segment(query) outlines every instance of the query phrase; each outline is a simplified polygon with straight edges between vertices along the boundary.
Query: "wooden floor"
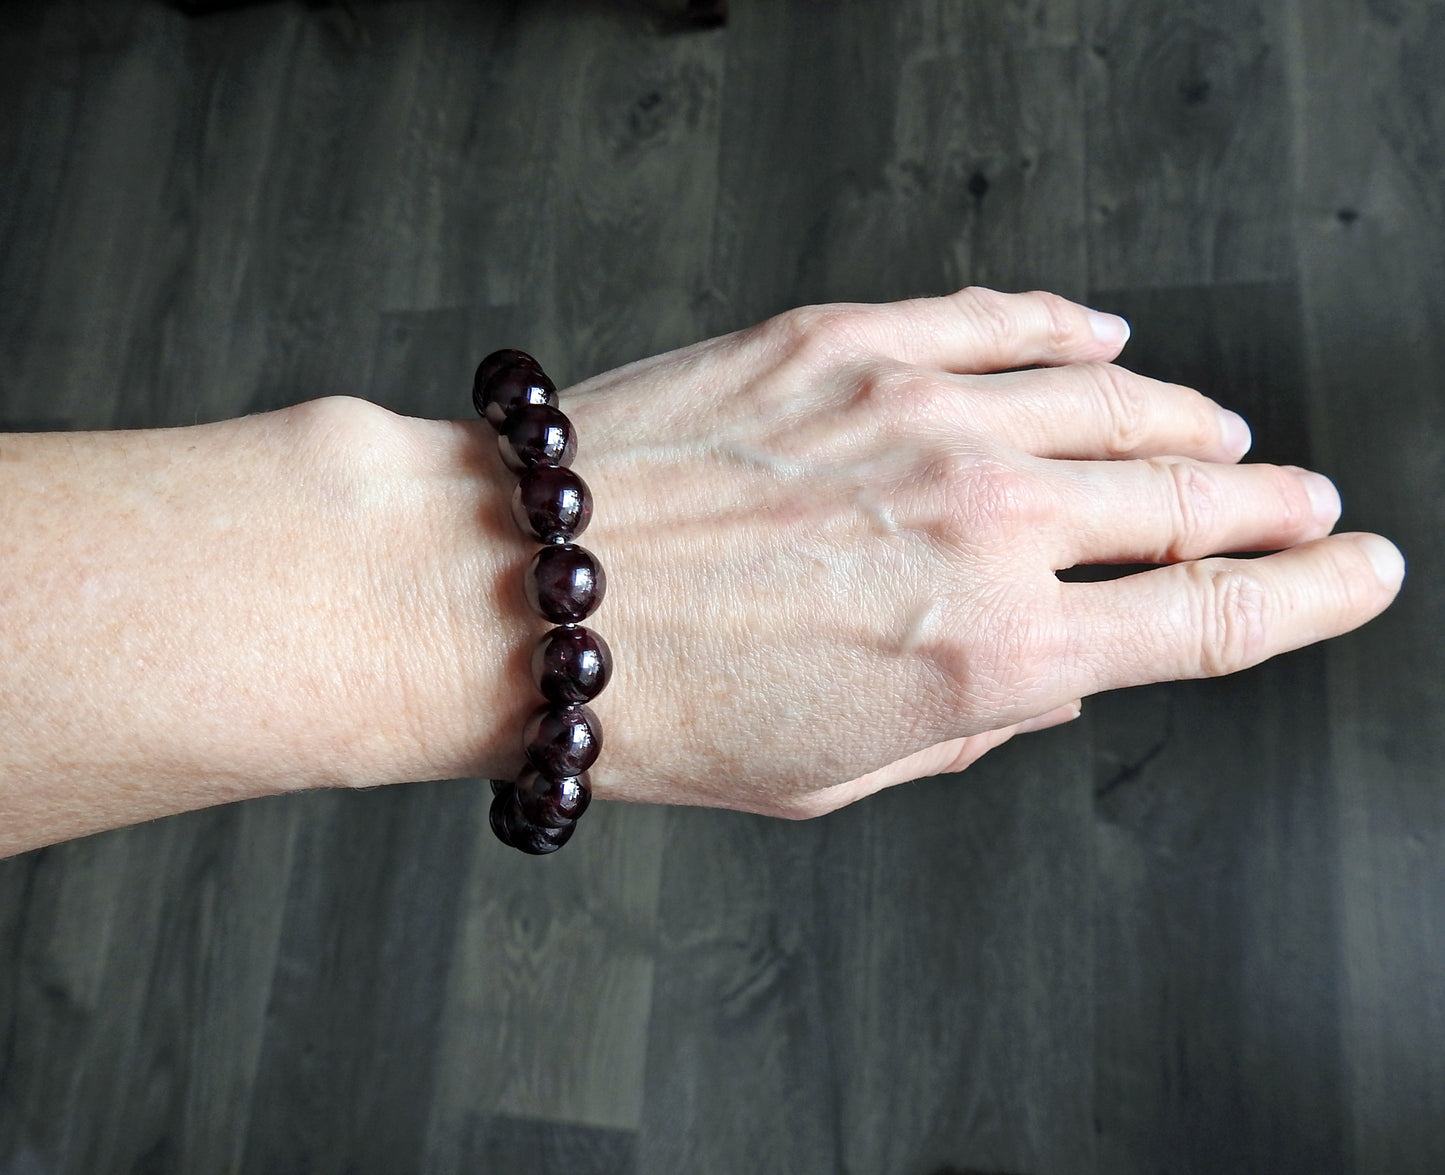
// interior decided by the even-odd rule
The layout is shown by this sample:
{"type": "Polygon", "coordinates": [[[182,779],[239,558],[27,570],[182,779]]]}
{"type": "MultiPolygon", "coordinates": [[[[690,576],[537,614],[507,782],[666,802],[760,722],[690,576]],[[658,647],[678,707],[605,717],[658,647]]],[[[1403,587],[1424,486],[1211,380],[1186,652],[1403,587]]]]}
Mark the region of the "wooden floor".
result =
{"type": "Polygon", "coordinates": [[[974,284],[1051,288],[1132,318],[1131,367],[1200,386],[1256,424],[1255,460],[1314,464],[1342,487],[1346,526],[1395,537],[1412,567],[1396,608],[1360,632],[1231,678],[1093,698],[1081,722],[1009,745],[966,775],[908,786],[807,825],[706,811],[604,806],[566,854],[531,864],[493,842],[476,780],[258,802],[93,838],[0,863],[0,1171],[25,1175],[506,1173],[510,1175],[907,1175],[1245,1172],[1386,1175],[1445,1171],[1445,353],[1445,2],[1421,0],[734,0],[726,28],[684,32],[659,0],[270,3],[198,19],[139,0],[0,4],[0,425],[14,429],[183,425],[346,392],[419,416],[466,416],[471,365],[496,345],[534,348],[567,381],[810,301],[887,299],[974,284]]]}

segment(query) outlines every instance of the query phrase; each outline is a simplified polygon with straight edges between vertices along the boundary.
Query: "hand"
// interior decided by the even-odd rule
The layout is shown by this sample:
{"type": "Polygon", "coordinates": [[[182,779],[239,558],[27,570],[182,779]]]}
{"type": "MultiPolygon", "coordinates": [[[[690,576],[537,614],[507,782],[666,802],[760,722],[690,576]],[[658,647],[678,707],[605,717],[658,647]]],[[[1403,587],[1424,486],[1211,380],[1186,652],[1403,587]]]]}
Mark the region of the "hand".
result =
{"type": "MultiPolygon", "coordinates": [[[[562,405],[579,429],[578,469],[595,493],[596,517],[581,541],[604,562],[610,592],[590,623],[610,641],[616,660],[613,683],[595,702],[606,744],[592,775],[597,797],[711,805],[791,817],[818,815],[897,782],[963,768],[1016,733],[1068,720],[1089,693],[1162,680],[1225,674],[1361,625],[1391,603],[1404,570],[1398,551],[1376,535],[1329,535],[1340,509],[1330,482],[1304,470],[1237,463],[1250,442],[1244,422],[1198,393],[1111,366],[1127,335],[1125,324],[1044,293],[1006,295],[970,288],[947,297],[891,304],[805,307],[749,329],[606,373],[562,393],[562,405]],[[1062,583],[1054,572],[1081,563],[1172,564],[1105,583],[1062,583]],[[1218,552],[1281,551],[1255,561],[1208,558],[1218,552]]],[[[525,654],[538,630],[511,587],[514,645],[511,692],[525,694],[525,654]]],[[[513,583],[531,549],[512,538],[517,553],[504,582],[513,583]]],[[[511,480],[491,453],[484,455],[504,495],[511,480]]],[[[514,740],[533,697],[523,696],[510,722],[514,740]]],[[[490,451],[490,429],[467,426],[490,451]]]]}

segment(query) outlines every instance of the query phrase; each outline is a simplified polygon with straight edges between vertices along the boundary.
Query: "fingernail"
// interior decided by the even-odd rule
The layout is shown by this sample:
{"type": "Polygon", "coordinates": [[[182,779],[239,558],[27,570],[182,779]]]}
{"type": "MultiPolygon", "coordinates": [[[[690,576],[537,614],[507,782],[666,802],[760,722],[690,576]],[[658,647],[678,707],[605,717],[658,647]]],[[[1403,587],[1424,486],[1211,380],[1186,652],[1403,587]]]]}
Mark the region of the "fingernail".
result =
{"type": "Polygon", "coordinates": [[[1394,544],[1381,536],[1370,533],[1362,533],[1355,536],[1355,540],[1369,560],[1381,584],[1392,589],[1400,585],[1404,577],[1405,563],[1402,555],[1394,544]]]}
{"type": "Polygon", "coordinates": [[[1308,493],[1316,519],[1322,524],[1332,526],[1339,518],[1342,508],[1338,492],[1331,481],[1322,475],[1299,467],[1287,467],[1298,476],[1303,483],[1308,493]]]}
{"type": "Polygon", "coordinates": [[[1091,327],[1096,338],[1100,343],[1121,348],[1130,337],[1131,329],[1127,321],[1121,317],[1111,314],[1090,310],[1089,315],[1091,327]]]}
{"type": "Polygon", "coordinates": [[[1221,410],[1223,438],[1227,451],[1241,457],[1248,452],[1252,445],[1252,433],[1247,423],[1242,416],[1230,410],[1221,410]]]}

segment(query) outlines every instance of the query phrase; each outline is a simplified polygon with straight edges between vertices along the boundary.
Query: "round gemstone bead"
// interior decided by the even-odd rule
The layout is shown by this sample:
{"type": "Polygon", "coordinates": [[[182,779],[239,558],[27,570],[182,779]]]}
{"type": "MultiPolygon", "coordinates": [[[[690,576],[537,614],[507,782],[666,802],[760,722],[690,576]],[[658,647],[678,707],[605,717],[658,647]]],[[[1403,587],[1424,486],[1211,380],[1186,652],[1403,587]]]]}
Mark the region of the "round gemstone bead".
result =
{"type": "Polygon", "coordinates": [[[534,650],[531,664],[533,679],[543,696],[557,704],[575,704],[589,701],[604,689],[611,677],[612,659],[609,647],[600,635],[581,625],[568,625],[552,629],[542,638],[534,650]]]}
{"type": "Polygon", "coordinates": [[[592,554],[579,546],[568,543],[550,545],[540,549],[528,565],[524,579],[524,592],[531,607],[546,620],[559,625],[576,624],[593,612],[605,596],[606,577],[600,564],[592,554]]]}
{"type": "Polygon", "coordinates": [[[576,432],[569,419],[558,408],[544,404],[521,406],[508,415],[499,429],[498,439],[501,456],[510,469],[519,471],[539,466],[569,466],[574,458],[576,449],[576,432]]]}
{"type": "Polygon", "coordinates": [[[526,769],[517,777],[516,792],[518,809],[528,822],[544,828],[561,828],[575,822],[586,811],[591,798],[590,778],[585,772],[578,776],[549,779],[534,770],[526,769]]]}
{"type": "Polygon", "coordinates": [[[525,471],[513,494],[511,505],[514,518],[523,532],[543,542],[569,542],[587,528],[592,513],[592,497],[586,483],[570,468],[543,466],[525,471]]]}
{"type": "Polygon", "coordinates": [[[594,713],[584,705],[557,707],[547,705],[535,711],[524,728],[524,743],[527,759],[540,774],[555,780],[579,776],[595,762],[602,748],[602,729],[594,713]]]}
{"type": "Polygon", "coordinates": [[[505,350],[491,354],[478,366],[473,387],[473,402],[476,409],[494,428],[500,429],[509,415],[525,406],[532,405],[556,406],[558,402],[555,385],[542,371],[538,363],[523,351],[505,350]]]}
{"type": "Polygon", "coordinates": [[[494,797],[489,812],[489,822],[494,833],[504,844],[532,855],[546,855],[564,846],[574,833],[576,825],[572,822],[556,828],[545,827],[531,823],[521,812],[515,790],[494,797]]]}
{"type": "Polygon", "coordinates": [[[496,375],[505,368],[523,366],[541,373],[541,366],[533,356],[519,349],[508,348],[495,351],[487,355],[479,364],[474,377],[474,395],[479,388],[483,388],[496,375]]]}

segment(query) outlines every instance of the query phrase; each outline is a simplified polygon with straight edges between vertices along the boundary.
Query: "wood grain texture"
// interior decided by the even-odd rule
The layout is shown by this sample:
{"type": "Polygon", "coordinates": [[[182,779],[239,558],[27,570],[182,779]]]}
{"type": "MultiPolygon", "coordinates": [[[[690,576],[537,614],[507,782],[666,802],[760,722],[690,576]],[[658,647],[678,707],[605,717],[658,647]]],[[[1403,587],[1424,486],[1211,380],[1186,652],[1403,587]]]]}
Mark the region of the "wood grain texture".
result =
{"type": "Polygon", "coordinates": [[[23,888],[4,942],[11,987],[6,998],[7,1039],[0,1077],[0,1144],[11,1163],[43,1170],[238,1169],[280,935],[282,899],[290,870],[294,824],[287,802],[268,801],[169,820],[45,850],[5,863],[23,888]]]}
{"type": "Polygon", "coordinates": [[[571,1175],[630,1175],[634,1168],[635,1138],[630,1132],[558,1122],[497,1115],[474,1120],[465,1131],[461,1170],[472,1172],[505,1172],[509,1175],[549,1175],[553,1172],[567,1172],[571,1175]]]}
{"type": "Polygon", "coordinates": [[[945,291],[972,282],[1019,288],[1050,283],[1066,294],[1083,295],[1082,125],[1073,4],[1053,1],[1013,5],[810,3],[742,6],[727,29],[728,61],[716,231],[717,331],[748,324],[791,305],[830,300],[878,301],[945,291]]]}
{"type": "Polygon", "coordinates": [[[1084,0],[1089,86],[1090,277],[1094,289],[1289,279],[1294,271],[1289,234],[1281,232],[1280,202],[1290,183],[1287,100],[1281,7],[1275,0],[1194,0],[1162,6],[1143,0],[1084,0]]]}
{"type": "Polygon", "coordinates": [[[1440,326],[1445,317],[1445,85],[1445,4],[1415,2],[1329,3],[1291,6],[1299,48],[1295,77],[1299,176],[1298,245],[1308,325],[1316,427],[1347,504],[1343,525],[1397,534],[1410,568],[1396,607],[1366,629],[1329,647],[1329,714],[1340,829],[1337,867],[1342,898],[1340,944],[1344,1050],[1348,1065],[1351,1145],[1358,1169],[1413,1173],[1437,1170],[1445,1153],[1445,940],[1438,911],[1445,886],[1445,794],[1440,785],[1445,752],[1445,602],[1440,537],[1445,531],[1445,398],[1440,394],[1445,355],[1440,326]]]}
{"type": "Polygon", "coordinates": [[[195,20],[156,0],[54,0],[0,9],[0,426],[182,425],[344,392],[423,416],[464,415],[471,364],[501,344],[537,350],[562,383],[810,301],[934,294],[968,282],[1054,288],[1132,317],[1128,366],[1197,385],[1252,421],[1256,460],[1315,464],[1342,486],[1346,525],[1390,533],[1412,562],[1400,603],[1364,631],[1224,681],[1153,687],[1090,700],[1080,723],[1004,747],[961,778],[923,781],[806,825],[714,812],[602,805],[562,856],[529,864],[493,842],[478,781],[274,799],[176,818],[0,862],[0,1171],[123,1172],[873,1173],[1437,1172],[1445,1165],[1445,990],[1441,548],[1445,261],[1445,4],[1440,0],[1007,0],[734,0],[725,28],[681,33],[673,0],[415,0],[320,7],[266,3],[195,20]]]}

